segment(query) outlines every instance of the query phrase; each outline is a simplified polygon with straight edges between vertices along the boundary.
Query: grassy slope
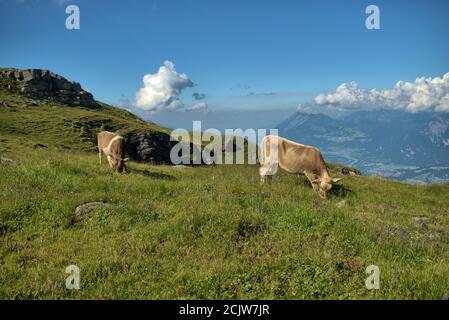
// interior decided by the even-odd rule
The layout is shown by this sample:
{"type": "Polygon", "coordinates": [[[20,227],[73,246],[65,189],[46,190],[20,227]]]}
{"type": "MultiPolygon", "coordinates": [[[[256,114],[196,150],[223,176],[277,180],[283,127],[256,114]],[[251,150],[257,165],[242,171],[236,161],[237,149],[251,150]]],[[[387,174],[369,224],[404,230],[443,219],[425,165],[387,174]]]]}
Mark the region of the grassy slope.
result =
{"type": "MultiPolygon", "coordinates": [[[[99,166],[96,154],[84,152],[91,149],[91,142],[83,140],[79,131],[70,126],[61,126],[61,119],[83,119],[84,126],[93,119],[101,120],[108,115],[97,111],[48,105],[5,112],[0,106],[0,155],[17,160],[15,165],[0,164],[0,298],[335,298],[440,298],[449,291],[449,241],[447,235],[449,228],[449,185],[414,186],[372,177],[346,177],[328,201],[320,200],[303,178],[281,173],[271,185],[260,186],[257,166],[224,166],[186,168],[130,163],[131,173],[124,175],[111,174],[105,162],[99,166]],[[111,207],[94,211],[84,221],[73,223],[75,206],[92,201],[111,202],[111,207]],[[81,291],[65,290],[65,267],[74,263],[81,269],[81,291]],[[365,288],[365,268],[373,263],[381,269],[381,290],[371,292],[365,288]],[[49,144],[49,148],[33,148],[35,143],[49,144]],[[340,207],[336,203],[346,199],[346,204],[340,207]],[[63,150],[71,146],[76,150],[63,150]],[[22,146],[13,146],[20,141],[22,146]]],[[[139,125],[118,110],[111,109],[108,113],[115,123],[139,125]]]]}
{"type": "Polygon", "coordinates": [[[118,130],[125,135],[131,131],[152,131],[169,133],[168,129],[145,122],[128,111],[103,104],[98,109],[94,109],[66,106],[55,102],[45,101],[35,101],[18,94],[12,94],[0,89],[0,100],[6,103],[11,107],[5,107],[0,104],[0,152],[5,149],[14,149],[18,144],[33,148],[38,143],[54,149],[67,149],[81,151],[95,151],[96,134],[103,124],[104,129],[113,131],[118,130]]]}

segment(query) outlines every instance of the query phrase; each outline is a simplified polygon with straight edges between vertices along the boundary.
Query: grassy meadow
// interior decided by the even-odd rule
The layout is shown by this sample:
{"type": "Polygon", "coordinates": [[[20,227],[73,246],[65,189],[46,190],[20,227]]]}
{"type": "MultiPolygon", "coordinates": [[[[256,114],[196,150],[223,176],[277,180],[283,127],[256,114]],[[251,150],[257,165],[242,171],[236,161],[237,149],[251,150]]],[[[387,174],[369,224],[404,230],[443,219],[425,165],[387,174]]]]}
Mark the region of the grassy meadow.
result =
{"type": "Polygon", "coordinates": [[[318,198],[304,178],[282,173],[269,185],[259,185],[258,167],[248,165],[227,165],[203,167],[176,167],[129,163],[130,173],[121,175],[111,173],[106,163],[99,165],[97,156],[93,153],[61,151],[52,148],[1,152],[17,163],[0,165],[0,298],[6,299],[222,299],[441,299],[449,290],[448,237],[449,185],[417,186],[366,176],[345,177],[327,201],[318,198]],[[110,206],[93,211],[81,221],[74,221],[74,210],[78,205],[92,201],[108,202],[110,206]],[[80,268],[81,290],[65,289],[65,268],[72,263],[80,268]],[[378,265],[381,271],[379,291],[365,288],[366,266],[378,265]]]}

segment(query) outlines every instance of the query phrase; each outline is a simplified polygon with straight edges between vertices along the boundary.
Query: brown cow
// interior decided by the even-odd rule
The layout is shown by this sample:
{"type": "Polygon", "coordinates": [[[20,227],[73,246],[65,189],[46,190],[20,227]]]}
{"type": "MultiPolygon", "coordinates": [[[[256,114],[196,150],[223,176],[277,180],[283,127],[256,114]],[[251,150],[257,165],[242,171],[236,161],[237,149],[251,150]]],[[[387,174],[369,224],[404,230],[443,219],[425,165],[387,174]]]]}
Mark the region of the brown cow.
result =
{"type": "Polygon", "coordinates": [[[340,178],[332,179],[329,175],[321,153],[318,148],[297,143],[278,136],[268,135],[262,140],[262,152],[263,156],[260,169],[261,184],[270,179],[276,172],[279,166],[288,172],[304,174],[308,179],[312,185],[313,189],[318,193],[321,198],[327,199],[328,193],[331,189],[333,183],[341,180],[340,178]]]}
{"type": "Polygon", "coordinates": [[[125,156],[125,142],[123,137],[117,134],[111,132],[105,131],[100,131],[97,136],[97,148],[98,146],[100,165],[102,158],[102,152],[104,152],[107,157],[111,169],[120,173],[126,172],[126,168],[125,163],[128,159],[125,156]]]}

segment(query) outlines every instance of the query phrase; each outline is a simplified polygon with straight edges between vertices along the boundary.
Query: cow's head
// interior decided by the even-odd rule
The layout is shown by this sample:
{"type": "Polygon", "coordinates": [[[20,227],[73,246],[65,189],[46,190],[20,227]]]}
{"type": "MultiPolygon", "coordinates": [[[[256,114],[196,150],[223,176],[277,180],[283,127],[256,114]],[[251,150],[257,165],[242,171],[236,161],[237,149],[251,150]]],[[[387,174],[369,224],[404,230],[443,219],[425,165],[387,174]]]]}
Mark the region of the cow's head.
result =
{"type": "Polygon", "coordinates": [[[336,178],[326,177],[324,178],[319,178],[313,181],[312,183],[314,183],[318,184],[318,193],[321,198],[326,199],[328,198],[328,194],[332,188],[333,183],[335,183],[341,180],[341,178],[336,178]]]}
{"type": "Polygon", "coordinates": [[[125,164],[128,160],[128,158],[113,158],[113,162],[115,170],[119,173],[125,173],[126,171],[126,166],[125,164]]]}

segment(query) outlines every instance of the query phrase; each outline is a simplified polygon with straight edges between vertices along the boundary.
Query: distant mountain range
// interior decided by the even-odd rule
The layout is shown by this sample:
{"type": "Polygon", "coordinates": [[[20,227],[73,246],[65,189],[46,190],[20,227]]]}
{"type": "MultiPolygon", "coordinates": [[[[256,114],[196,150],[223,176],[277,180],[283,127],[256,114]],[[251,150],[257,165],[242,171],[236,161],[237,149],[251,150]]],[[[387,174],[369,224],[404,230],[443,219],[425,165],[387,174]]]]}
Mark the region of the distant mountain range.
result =
{"type": "Polygon", "coordinates": [[[401,111],[382,111],[359,111],[341,118],[336,118],[321,114],[313,114],[297,112],[278,125],[280,135],[300,143],[308,144],[320,147],[327,161],[338,162],[353,166],[370,175],[377,175],[412,182],[438,182],[449,181],[449,114],[431,112],[409,113],[401,111]]]}

